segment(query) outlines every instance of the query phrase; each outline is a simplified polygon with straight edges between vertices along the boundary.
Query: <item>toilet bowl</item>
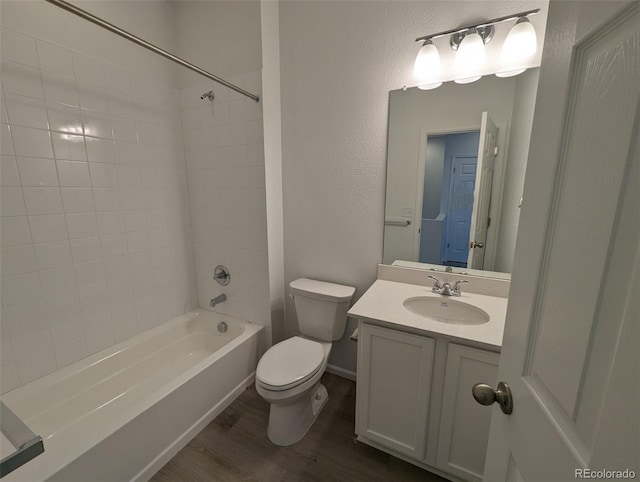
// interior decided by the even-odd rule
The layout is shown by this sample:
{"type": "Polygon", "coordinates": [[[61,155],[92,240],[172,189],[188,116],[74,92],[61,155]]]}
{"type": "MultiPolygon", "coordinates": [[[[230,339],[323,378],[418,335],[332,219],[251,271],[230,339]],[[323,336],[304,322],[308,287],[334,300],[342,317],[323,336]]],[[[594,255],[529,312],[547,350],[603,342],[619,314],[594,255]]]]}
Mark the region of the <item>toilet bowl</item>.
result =
{"type": "Polygon", "coordinates": [[[267,433],[270,440],[277,445],[284,446],[292,445],[304,437],[328,400],[328,392],[320,381],[326,368],[333,341],[341,338],[344,332],[349,304],[355,288],[302,278],[291,282],[290,286],[296,308],[301,335],[287,339],[271,347],[261,358],[256,369],[256,391],[271,405],[267,433]]]}

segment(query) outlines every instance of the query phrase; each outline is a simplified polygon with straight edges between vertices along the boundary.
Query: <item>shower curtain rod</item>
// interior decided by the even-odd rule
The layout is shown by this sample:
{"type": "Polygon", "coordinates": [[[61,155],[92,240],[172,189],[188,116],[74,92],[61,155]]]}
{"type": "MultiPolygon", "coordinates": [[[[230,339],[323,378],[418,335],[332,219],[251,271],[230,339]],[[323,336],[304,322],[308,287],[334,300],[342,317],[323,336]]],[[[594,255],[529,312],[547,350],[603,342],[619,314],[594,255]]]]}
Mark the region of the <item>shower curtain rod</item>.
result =
{"type": "Polygon", "coordinates": [[[208,78],[258,102],[260,97],[247,91],[180,58],[138,37],[96,16],[63,0],[45,0],[45,1],[69,12],[93,23],[122,37],[168,59],[201,75],[208,78]]]}

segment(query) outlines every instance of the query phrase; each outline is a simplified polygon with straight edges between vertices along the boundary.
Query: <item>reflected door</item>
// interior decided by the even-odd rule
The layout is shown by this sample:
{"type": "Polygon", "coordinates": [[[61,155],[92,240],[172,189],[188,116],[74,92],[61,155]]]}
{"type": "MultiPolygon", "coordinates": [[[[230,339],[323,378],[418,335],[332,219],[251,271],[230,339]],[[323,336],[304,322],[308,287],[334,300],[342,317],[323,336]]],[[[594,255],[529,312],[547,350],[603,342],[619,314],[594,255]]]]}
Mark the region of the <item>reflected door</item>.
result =
{"type": "Polygon", "coordinates": [[[444,253],[442,264],[450,266],[466,267],[468,253],[469,235],[473,206],[474,190],[476,179],[477,156],[454,156],[451,165],[451,180],[449,190],[449,205],[447,217],[446,238],[444,245],[444,253]]]}
{"type": "Polygon", "coordinates": [[[480,144],[478,150],[478,157],[474,197],[473,210],[471,220],[470,237],[471,241],[469,245],[467,267],[474,269],[483,269],[487,234],[489,223],[489,213],[493,178],[497,149],[498,129],[487,112],[483,112],[480,135],[480,144]]]}

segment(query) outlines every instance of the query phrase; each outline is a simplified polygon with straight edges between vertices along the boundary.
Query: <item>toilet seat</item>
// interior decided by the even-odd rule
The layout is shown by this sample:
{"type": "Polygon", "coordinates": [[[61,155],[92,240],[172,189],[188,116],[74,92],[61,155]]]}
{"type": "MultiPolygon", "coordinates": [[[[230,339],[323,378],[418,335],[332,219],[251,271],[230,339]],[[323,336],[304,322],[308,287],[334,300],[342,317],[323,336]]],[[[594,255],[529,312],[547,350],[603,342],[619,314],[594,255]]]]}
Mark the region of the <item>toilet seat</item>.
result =
{"type": "Polygon", "coordinates": [[[325,351],[322,344],[314,341],[299,337],[292,337],[273,346],[262,356],[256,370],[256,379],[263,388],[274,391],[282,391],[300,385],[315,375],[322,367],[325,355],[325,351]]]}

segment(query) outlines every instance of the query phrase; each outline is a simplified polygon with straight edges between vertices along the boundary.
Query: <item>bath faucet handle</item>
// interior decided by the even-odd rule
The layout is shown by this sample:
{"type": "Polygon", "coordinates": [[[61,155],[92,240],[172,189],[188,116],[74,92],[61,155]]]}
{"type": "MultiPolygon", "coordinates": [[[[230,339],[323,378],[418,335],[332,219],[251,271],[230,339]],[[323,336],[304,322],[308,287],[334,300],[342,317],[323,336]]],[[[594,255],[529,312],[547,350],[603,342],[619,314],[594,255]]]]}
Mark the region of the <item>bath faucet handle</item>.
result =
{"type": "Polygon", "coordinates": [[[434,285],[433,283],[432,291],[437,292],[442,288],[441,283],[439,279],[433,276],[430,275],[426,277],[433,280],[434,280],[434,285]]]}
{"type": "Polygon", "coordinates": [[[469,281],[467,280],[459,280],[455,282],[454,285],[452,289],[452,293],[457,296],[460,296],[461,292],[459,285],[465,283],[469,283],[469,281]]]}

